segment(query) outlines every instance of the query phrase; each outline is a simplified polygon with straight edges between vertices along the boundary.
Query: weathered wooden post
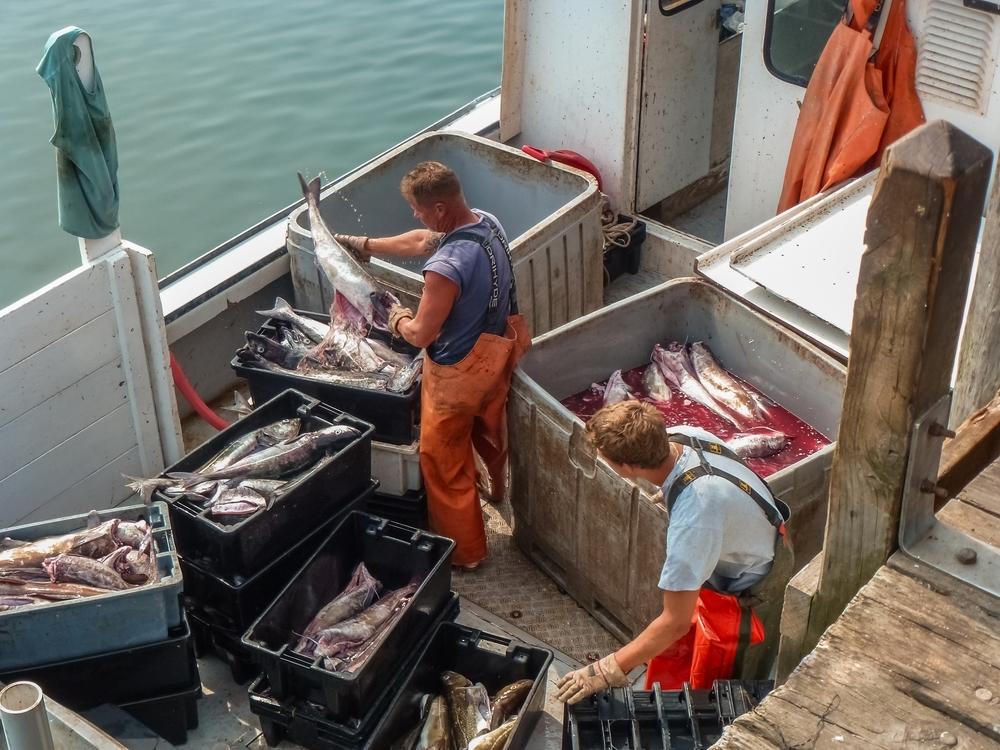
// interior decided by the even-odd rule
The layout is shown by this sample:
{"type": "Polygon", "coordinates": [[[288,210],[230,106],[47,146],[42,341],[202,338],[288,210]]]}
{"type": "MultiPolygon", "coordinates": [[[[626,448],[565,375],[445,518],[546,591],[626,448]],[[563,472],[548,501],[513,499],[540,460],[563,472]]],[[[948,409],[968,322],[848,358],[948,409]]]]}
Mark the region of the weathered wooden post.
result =
{"type": "Polygon", "coordinates": [[[992,159],[990,150],[948,123],[938,121],[922,127],[887,150],[869,212],[854,315],[843,415],[831,473],[831,488],[823,554],[791,581],[782,620],[782,637],[779,655],[780,680],[814,647],[823,631],[840,615],[851,598],[866,583],[897,547],[901,502],[914,420],[948,391],[992,159]]]}

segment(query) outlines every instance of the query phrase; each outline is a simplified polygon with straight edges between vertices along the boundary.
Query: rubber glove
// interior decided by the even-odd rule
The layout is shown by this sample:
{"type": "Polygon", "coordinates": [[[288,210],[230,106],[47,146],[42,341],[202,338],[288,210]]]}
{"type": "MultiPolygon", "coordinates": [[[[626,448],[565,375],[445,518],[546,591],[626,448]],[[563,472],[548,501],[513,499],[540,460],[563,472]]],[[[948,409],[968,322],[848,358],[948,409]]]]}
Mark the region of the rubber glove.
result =
{"type": "Polygon", "coordinates": [[[371,255],[367,249],[369,237],[365,236],[359,236],[340,234],[334,234],[334,239],[339,243],[352,251],[358,258],[364,262],[370,261],[371,255]]]}
{"type": "Polygon", "coordinates": [[[557,692],[556,696],[559,700],[570,704],[574,704],[595,693],[614,687],[625,687],[629,684],[626,676],[618,664],[613,654],[609,655],[583,668],[566,674],[556,684],[557,692]]]}
{"type": "Polygon", "coordinates": [[[414,318],[414,313],[410,308],[397,304],[392,307],[390,311],[388,323],[388,328],[391,333],[397,337],[401,337],[398,328],[399,324],[404,320],[414,318]]]}

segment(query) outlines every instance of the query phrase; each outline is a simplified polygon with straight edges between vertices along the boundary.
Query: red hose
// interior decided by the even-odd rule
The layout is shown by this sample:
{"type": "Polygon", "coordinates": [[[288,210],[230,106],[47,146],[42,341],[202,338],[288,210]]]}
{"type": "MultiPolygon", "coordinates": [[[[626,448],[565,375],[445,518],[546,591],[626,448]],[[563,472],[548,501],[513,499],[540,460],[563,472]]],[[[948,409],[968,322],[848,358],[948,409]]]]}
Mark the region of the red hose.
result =
{"type": "Polygon", "coordinates": [[[181,394],[199,416],[215,429],[222,430],[229,426],[228,422],[216,414],[200,397],[190,382],[174,355],[170,351],[170,365],[175,386],[181,394]]]}

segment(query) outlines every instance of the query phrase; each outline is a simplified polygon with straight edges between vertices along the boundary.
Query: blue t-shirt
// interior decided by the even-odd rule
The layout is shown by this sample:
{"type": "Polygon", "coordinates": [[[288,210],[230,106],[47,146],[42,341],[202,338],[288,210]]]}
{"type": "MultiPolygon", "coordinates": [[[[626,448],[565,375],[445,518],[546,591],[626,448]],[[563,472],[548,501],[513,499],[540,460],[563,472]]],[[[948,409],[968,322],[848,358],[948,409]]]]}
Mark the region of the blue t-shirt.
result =
{"type": "MultiPolygon", "coordinates": [[[[759,506],[749,496],[727,480],[717,476],[705,476],[696,480],[679,493],[669,516],[666,543],[666,556],[658,588],[669,591],[690,591],[698,589],[707,582],[717,591],[734,594],[745,590],[765,577],[772,565],[777,532],[759,506]]],[[[704,452],[705,458],[710,464],[747,482],[763,497],[773,503],[773,497],[764,482],[743,464],[727,457],[704,452]]],[[[681,474],[699,464],[698,453],[686,446],[662,486],[664,498],[681,474]]],[[[686,426],[673,426],[667,432],[683,434],[707,441],[723,443],[720,439],[704,430],[686,426]]]]}
{"type": "MultiPolygon", "coordinates": [[[[457,228],[444,237],[439,248],[423,267],[423,272],[433,271],[447,278],[457,285],[459,292],[453,306],[437,338],[426,350],[434,362],[444,365],[456,364],[469,353],[482,333],[504,334],[510,309],[510,290],[512,270],[500,240],[495,237],[491,244],[497,264],[499,303],[490,325],[487,316],[491,293],[491,270],[489,258],[482,244],[492,231],[486,220],[481,218],[478,222],[457,228]],[[482,239],[448,239],[459,232],[470,232],[482,239]]],[[[485,212],[473,209],[475,213],[489,218],[503,231],[495,217],[485,212]]]]}

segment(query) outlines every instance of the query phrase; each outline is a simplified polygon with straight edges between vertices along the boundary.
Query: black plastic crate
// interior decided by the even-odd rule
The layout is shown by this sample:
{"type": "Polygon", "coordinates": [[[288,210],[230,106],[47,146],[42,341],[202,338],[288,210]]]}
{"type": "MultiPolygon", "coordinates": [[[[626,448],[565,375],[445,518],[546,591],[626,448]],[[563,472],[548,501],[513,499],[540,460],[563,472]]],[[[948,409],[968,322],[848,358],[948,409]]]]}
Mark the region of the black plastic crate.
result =
{"type": "Polygon", "coordinates": [[[313,750],[357,750],[380,750],[383,745],[375,744],[372,739],[372,731],[398,696],[403,685],[441,623],[453,621],[459,612],[459,596],[453,592],[448,602],[435,620],[431,629],[403,663],[395,671],[397,677],[380,695],[363,718],[340,722],[332,718],[320,707],[305,701],[279,701],[274,697],[266,676],[262,675],[249,687],[249,703],[251,712],[258,716],[266,742],[271,746],[277,745],[284,739],[313,750]]]}
{"type": "Polygon", "coordinates": [[[371,514],[406,525],[422,529],[428,529],[427,495],[425,490],[411,490],[400,496],[394,496],[376,492],[367,496],[365,500],[365,511],[371,514]]]}
{"type": "Polygon", "coordinates": [[[164,739],[175,745],[186,744],[188,731],[198,728],[198,709],[197,702],[202,696],[200,683],[186,689],[154,698],[119,704],[119,708],[128,713],[164,739]]]}
{"type": "Polygon", "coordinates": [[[625,273],[634,274],[638,273],[640,266],[642,244],[645,240],[647,231],[645,222],[628,215],[618,214],[617,223],[625,223],[635,219],[636,224],[629,232],[629,240],[626,246],[611,244],[604,248],[603,257],[606,283],[613,281],[625,273]]]}
{"type": "Polygon", "coordinates": [[[275,698],[303,698],[326,708],[330,717],[342,722],[362,717],[379,694],[390,684],[400,664],[429,630],[435,618],[450,597],[452,540],[356,511],[348,515],[242,639],[267,675],[275,698]],[[330,672],[317,665],[320,660],[294,653],[288,643],[294,633],[302,633],[314,615],[344,588],[357,564],[361,561],[389,592],[419,579],[417,591],[390,628],[383,632],[380,645],[356,672],[344,674],[330,672]]]}
{"type": "Polygon", "coordinates": [[[553,658],[551,651],[522,644],[506,638],[450,622],[439,625],[427,648],[421,653],[414,668],[409,672],[398,694],[373,732],[370,747],[375,748],[389,747],[406,735],[420,720],[420,701],[428,693],[442,694],[441,673],[446,670],[458,672],[474,682],[481,682],[491,695],[506,685],[522,679],[531,679],[534,683],[519,713],[517,725],[505,746],[508,750],[525,747],[545,702],[547,670],[553,658]]]}
{"type": "Polygon", "coordinates": [[[188,613],[197,656],[201,658],[210,654],[224,661],[229,668],[234,683],[241,685],[258,676],[261,671],[259,666],[241,641],[241,634],[213,623],[204,613],[191,608],[188,613]]]}
{"type": "Polygon", "coordinates": [[[127,701],[158,696],[200,684],[194,640],[188,621],[182,613],[182,624],[171,630],[167,638],[159,642],[41,666],[18,669],[0,674],[0,681],[7,684],[20,680],[28,680],[39,684],[46,695],[73,710],[82,711],[105,703],[117,705],[127,701]]]}
{"type": "Polygon", "coordinates": [[[352,510],[360,510],[378,485],[373,480],[360,495],[338,512],[336,516],[324,522],[313,530],[254,575],[232,582],[202,568],[192,561],[181,558],[184,586],[184,600],[187,607],[198,611],[202,620],[218,629],[230,631],[237,641],[289,582],[333,530],[342,517],[352,510]]]}
{"type": "MultiPolygon", "coordinates": [[[[342,410],[374,425],[373,440],[393,444],[409,444],[413,442],[420,413],[420,383],[416,383],[406,393],[394,393],[334,384],[299,375],[273,372],[246,365],[236,355],[230,364],[237,375],[247,380],[254,402],[261,403],[288,388],[292,388],[312,396],[329,405],[342,410]]],[[[414,356],[420,351],[400,339],[374,329],[369,335],[386,343],[393,349],[414,356]]],[[[275,339],[279,328],[286,324],[269,318],[258,331],[259,335],[275,339]]],[[[328,315],[296,310],[297,314],[326,323],[330,320],[328,315]]]]}
{"type": "Polygon", "coordinates": [[[681,691],[661,691],[658,685],[651,691],[633,691],[628,688],[609,690],[594,695],[575,705],[566,705],[564,712],[562,750],[612,750],[625,747],[647,750],[701,750],[714,744],[733,720],[754,707],[774,686],[770,681],[720,681],[714,682],[712,690],[691,690],[687,685],[681,691]]]}
{"type": "Polygon", "coordinates": [[[178,552],[185,560],[234,583],[258,572],[325,520],[343,513],[368,486],[371,480],[371,425],[294,390],[286,390],[206,442],[163,473],[193,471],[208,461],[233,440],[255,429],[281,419],[300,417],[304,433],[335,424],[356,427],[362,434],[335,453],[321,460],[308,472],[277,495],[271,507],[230,525],[221,524],[209,518],[199,502],[186,497],[171,498],[157,491],[153,496],[168,503],[178,552]]]}

